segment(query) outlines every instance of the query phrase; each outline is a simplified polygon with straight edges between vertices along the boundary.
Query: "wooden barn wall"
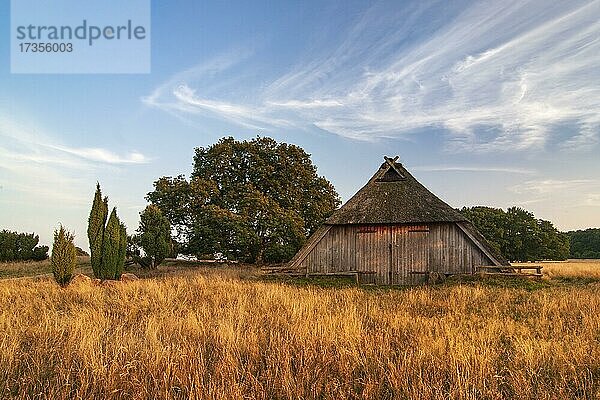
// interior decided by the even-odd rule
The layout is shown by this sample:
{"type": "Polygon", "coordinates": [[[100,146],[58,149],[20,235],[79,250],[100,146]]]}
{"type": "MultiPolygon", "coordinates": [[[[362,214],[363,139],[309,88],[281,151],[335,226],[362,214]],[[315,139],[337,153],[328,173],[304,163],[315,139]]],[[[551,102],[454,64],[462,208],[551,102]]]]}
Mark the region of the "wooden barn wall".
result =
{"type": "MultiPolygon", "coordinates": [[[[429,225],[348,225],[333,226],[300,264],[309,273],[328,273],[348,271],[375,271],[371,281],[378,284],[412,284],[421,282],[425,277],[425,272],[434,271],[448,273],[471,273],[476,265],[491,265],[491,260],[454,224],[431,224],[429,225]]],[[[369,281],[369,276],[365,274],[366,281],[369,281]]]]}

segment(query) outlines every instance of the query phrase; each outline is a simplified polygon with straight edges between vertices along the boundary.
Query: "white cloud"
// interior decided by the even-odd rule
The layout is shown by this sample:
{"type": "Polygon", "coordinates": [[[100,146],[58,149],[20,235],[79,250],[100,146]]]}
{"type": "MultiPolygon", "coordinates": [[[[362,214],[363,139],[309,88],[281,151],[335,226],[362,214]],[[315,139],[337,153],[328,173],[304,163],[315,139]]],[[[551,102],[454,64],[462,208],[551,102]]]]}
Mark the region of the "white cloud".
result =
{"type": "Polygon", "coordinates": [[[36,199],[32,201],[55,202],[76,206],[84,204],[89,200],[82,195],[96,178],[97,172],[108,165],[114,166],[145,163],[149,161],[147,157],[138,152],[131,152],[125,155],[119,155],[107,149],[99,148],[81,148],[54,144],[57,140],[30,125],[23,124],[4,115],[0,115],[0,168],[7,172],[0,177],[0,182],[4,193],[3,200],[8,199],[7,192],[20,199],[36,199]]]}
{"type": "Polygon", "coordinates": [[[266,102],[269,106],[285,108],[300,109],[320,108],[333,107],[341,107],[345,104],[337,100],[333,99],[313,99],[305,101],[291,100],[281,102],[271,101],[266,102]]]}
{"type": "Polygon", "coordinates": [[[305,127],[314,126],[339,135],[360,140],[371,140],[407,135],[426,127],[444,128],[448,133],[450,148],[483,151],[506,151],[536,149],[558,141],[564,149],[587,149],[599,142],[600,122],[600,1],[549,2],[541,0],[502,2],[489,0],[476,2],[442,21],[430,17],[439,12],[438,5],[408,4],[404,7],[375,5],[347,31],[344,39],[332,48],[319,50],[265,86],[251,88],[252,95],[244,97],[232,95],[240,82],[227,74],[235,69],[237,74],[244,70],[242,64],[251,54],[227,54],[176,75],[143,100],[147,104],[179,115],[208,114],[250,127],[288,126],[305,127]],[[410,43],[405,40],[409,35],[418,37],[410,43]],[[415,32],[428,31],[419,38],[415,32]],[[213,90],[218,81],[220,90],[213,90]]]}
{"type": "Polygon", "coordinates": [[[148,158],[139,152],[134,151],[124,156],[120,156],[117,154],[106,149],[100,148],[76,148],[64,146],[46,145],[49,148],[55,149],[81,158],[89,161],[112,164],[140,164],[149,162],[148,158]]]}
{"type": "Polygon", "coordinates": [[[265,114],[263,110],[246,107],[241,105],[207,99],[202,98],[196,95],[196,91],[184,84],[173,89],[173,95],[178,100],[177,107],[180,111],[186,111],[192,113],[208,112],[244,126],[257,129],[260,128],[259,124],[270,126],[283,126],[290,125],[284,120],[271,117],[265,114]]]}
{"type": "Polygon", "coordinates": [[[60,164],[73,167],[83,167],[85,162],[92,163],[128,164],[148,163],[149,159],[139,152],[133,151],[123,156],[117,154],[107,149],[101,148],[81,148],[53,143],[57,140],[42,133],[37,129],[24,125],[0,114],[0,135],[3,139],[4,146],[0,146],[0,154],[5,161],[26,161],[41,164],[60,164]],[[66,155],[75,155],[75,159],[66,155]]]}
{"type": "Polygon", "coordinates": [[[449,171],[466,172],[483,172],[485,173],[490,172],[531,175],[536,173],[536,171],[530,169],[512,168],[503,167],[483,166],[461,166],[439,165],[434,165],[430,166],[417,166],[410,169],[418,171],[443,172],[449,171]]]}
{"type": "Polygon", "coordinates": [[[587,206],[600,207],[600,193],[591,193],[586,196],[584,203],[587,206]]]}
{"type": "Polygon", "coordinates": [[[516,185],[510,188],[513,192],[520,194],[526,193],[549,194],[554,194],[558,192],[564,192],[598,186],[600,182],[595,180],[587,179],[557,180],[558,179],[546,179],[542,180],[530,180],[518,185],[516,185]]]}

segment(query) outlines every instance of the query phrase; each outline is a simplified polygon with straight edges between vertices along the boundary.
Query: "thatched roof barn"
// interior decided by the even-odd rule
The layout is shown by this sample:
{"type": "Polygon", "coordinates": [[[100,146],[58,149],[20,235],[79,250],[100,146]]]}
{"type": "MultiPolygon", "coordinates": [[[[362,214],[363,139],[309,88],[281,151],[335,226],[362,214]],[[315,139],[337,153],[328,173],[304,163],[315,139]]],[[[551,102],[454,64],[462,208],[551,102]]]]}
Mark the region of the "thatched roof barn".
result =
{"type": "Polygon", "coordinates": [[[414,284],[422,281],[431,273],[445,274],[474,273],[477,266],[496,265],[507,265],[506,261],[494,253],[483,237],[464,216],[437,197],[416,180],[397,160],[385,157],[385,161],[371,179],[345,204],[326,220],[325,224],[316,231],[288,265],[290,269],[304,271],[309,275],[350,273],[358,273],[362,281],[384,284],[414,284]]]}

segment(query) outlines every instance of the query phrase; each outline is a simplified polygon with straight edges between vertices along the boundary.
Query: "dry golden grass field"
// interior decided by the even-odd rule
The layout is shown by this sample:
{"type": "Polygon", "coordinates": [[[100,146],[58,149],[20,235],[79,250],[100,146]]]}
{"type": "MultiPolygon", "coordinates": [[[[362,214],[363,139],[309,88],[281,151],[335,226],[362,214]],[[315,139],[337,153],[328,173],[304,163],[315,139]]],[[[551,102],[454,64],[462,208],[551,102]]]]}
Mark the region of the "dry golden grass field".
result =
{"type": "Polygon", "coordinates": [[[163,267],[157,276],[108,286],[83,285],[60,288],[49,277],[0,280],[0,398],[103,399],[223,398],[228,399],[316,398],[425,399],[600,399],[600,263],[591,262],[543,263],[548,276],[539,281],[471,278],[430,287],[398,288],[355,287],[348,281],[267,280],[250,268],[201,268],[172,264],[163,267]]]}

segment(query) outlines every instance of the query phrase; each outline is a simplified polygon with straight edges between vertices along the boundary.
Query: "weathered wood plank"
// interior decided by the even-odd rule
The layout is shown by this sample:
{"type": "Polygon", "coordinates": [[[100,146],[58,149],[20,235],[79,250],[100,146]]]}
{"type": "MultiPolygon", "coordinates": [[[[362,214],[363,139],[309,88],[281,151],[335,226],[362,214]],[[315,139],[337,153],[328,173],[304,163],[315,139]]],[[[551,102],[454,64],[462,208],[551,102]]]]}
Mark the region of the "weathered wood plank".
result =
{"type": "Polygon", "coordinates": [[[326,230],[317,231],[309,240],[309,245],[296,255],[288,267],[293,266],[304,269],[308,273],[332,273],[354,271],[376,271],[374,281],[380,284],[409,284],[419,282],[419,277],[409,271],[439,272],[447,274],[468,273],[475,273],[475,266],[490,262],[487,256],[457,224],[440,223],[428,225],[329,225],[326,230]]]}
{"type": "Polygon", "coordinates": [[[328,232],[332,226],[330,225],[323,225],[313,233],[306,244],[292,259],[289,264],[291,266],[298,266],[314,248],[328,232]]]}

